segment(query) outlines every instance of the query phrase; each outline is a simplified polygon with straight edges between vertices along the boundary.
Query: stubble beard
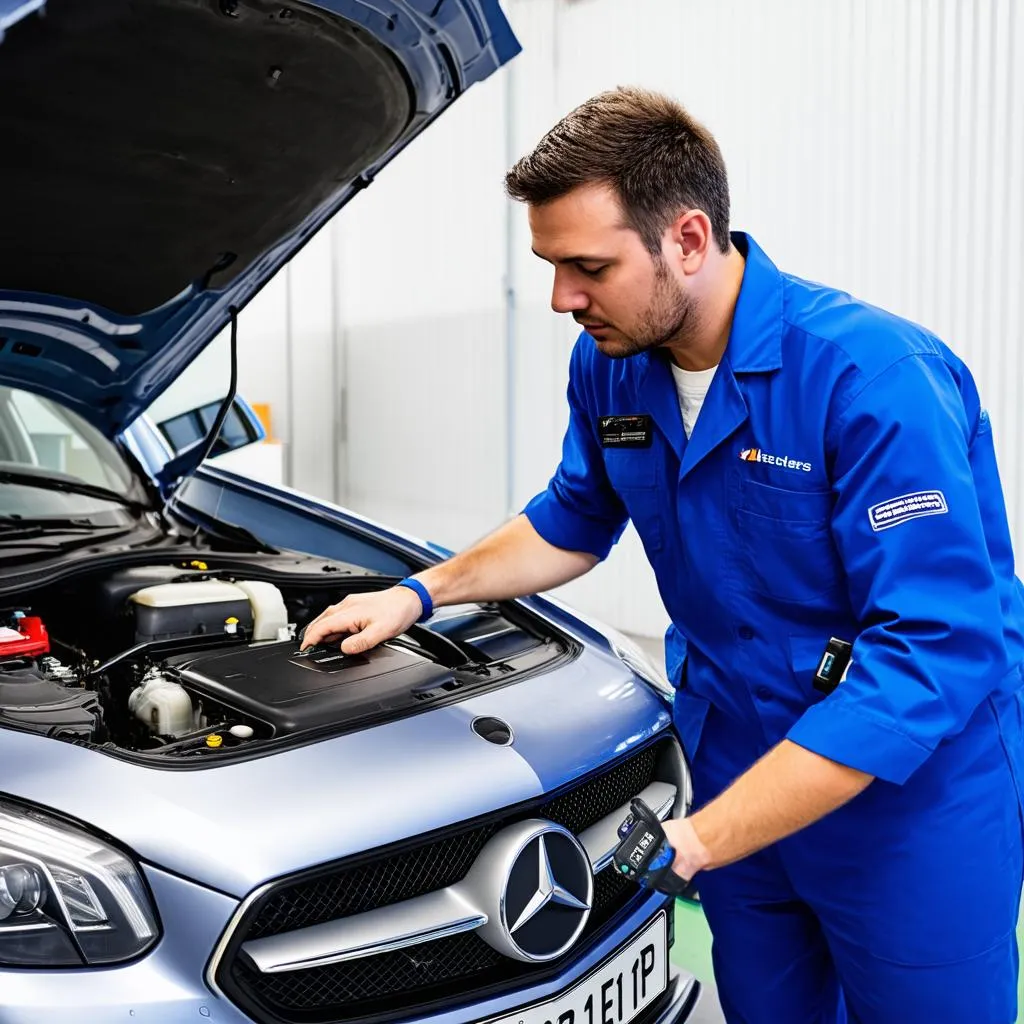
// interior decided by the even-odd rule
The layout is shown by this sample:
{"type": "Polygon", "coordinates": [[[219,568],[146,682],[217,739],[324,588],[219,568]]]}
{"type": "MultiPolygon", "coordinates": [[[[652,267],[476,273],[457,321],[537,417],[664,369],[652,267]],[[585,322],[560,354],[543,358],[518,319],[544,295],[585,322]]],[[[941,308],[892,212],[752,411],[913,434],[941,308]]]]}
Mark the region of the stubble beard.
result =
{"type": "Polygon", "coordinates": [[[686,294],[672,278],[663,260],[655,258],[655,286],[649,305],[639,317],[630,335],[620,331],[621,337],[604,341],[595,340],[601,353],[613,359],[626,358],[674,343],[684,343],[687,337],[694,333],[698,319],[695,300],[686,294]]]}

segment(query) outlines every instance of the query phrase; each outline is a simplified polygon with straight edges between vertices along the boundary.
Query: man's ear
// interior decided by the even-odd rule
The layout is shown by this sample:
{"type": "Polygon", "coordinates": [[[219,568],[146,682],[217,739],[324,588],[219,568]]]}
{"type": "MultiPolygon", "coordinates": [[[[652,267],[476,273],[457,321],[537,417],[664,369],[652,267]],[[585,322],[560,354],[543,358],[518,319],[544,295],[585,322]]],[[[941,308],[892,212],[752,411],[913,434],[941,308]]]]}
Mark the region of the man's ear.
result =
{"type": "Polygon", "coordinates": [[[676,264],[684,274],[693,274],[700,270],[713,244],[713,236],[710,220],[704,212],[698,209],[693,209],[681,213],[669,228],[670,251],[676,264]]]}

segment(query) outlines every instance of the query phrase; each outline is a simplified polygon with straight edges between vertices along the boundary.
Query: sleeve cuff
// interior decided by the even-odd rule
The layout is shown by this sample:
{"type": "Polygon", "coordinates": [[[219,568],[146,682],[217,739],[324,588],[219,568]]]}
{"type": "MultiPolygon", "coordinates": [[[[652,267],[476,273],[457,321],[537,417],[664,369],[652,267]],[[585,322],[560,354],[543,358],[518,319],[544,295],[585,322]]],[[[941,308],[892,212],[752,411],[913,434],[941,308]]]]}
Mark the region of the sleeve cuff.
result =
{"type": "Polygon", "coordinates": [[[523,511],[538,534],[551,545],[565,550],[588,552],[603,561],[623,532],[625,524],[614,526],[605,522],[593,520],[565,508],[548,489],[534,498],[523,511]]]}
{"type": "Polygon", "coordinates": [[[914,771],[931,755],[932,751],[884,721],[837,699],[824,701],[809,708],[790,730],[786,737],[792,742],[833,761],[864,772],[884,781],[900,785],[906,782],[914,771]]]}

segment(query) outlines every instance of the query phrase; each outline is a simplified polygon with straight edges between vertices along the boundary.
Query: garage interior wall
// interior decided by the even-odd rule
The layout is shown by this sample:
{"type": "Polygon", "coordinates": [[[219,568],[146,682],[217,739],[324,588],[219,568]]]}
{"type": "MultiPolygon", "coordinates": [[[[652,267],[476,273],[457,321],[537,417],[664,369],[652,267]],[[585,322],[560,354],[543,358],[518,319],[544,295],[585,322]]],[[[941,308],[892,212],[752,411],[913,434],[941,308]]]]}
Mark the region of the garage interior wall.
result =
{"type": "MultiPolygon", "coordinates": [[[[502,172],[569,108],[603,88],[632,82],[671,92],[716,133],[732,178],[733,227],[750,231],[782,269],[843,288],[933,329],[972,366],[993,420],[1017,550],[1024,551],[1024,308],[1024,11],[1015,0],[504,0],[524,51],[509,68],[472,90],[305,249],[243,315],[242,391],[250,400],[270,403],[285,450],[285,481],[421,537],[457,548],[487,533],[544,486],[557,461],[566,414],[564,389],[575,324],[549,311],[550,269],[531,255],[525,211],[503,199],[502,172]]],[[[621,628],[655,637],[667,622],[636,536],[629,531],[607,563],[562,591],[567,600],[621,628]]]]}

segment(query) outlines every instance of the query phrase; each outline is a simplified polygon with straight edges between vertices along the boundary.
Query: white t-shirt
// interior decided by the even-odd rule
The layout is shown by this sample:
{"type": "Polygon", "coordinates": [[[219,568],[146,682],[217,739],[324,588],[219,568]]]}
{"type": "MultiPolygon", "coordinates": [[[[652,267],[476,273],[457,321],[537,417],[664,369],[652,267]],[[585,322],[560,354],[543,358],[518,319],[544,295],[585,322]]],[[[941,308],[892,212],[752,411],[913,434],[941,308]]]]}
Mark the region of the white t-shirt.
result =
{"type": "Polygon", "coordinates": [[[716,372],[717,366],[705,370],[695,371],[687,371],[670,362],[680,405],[686,437],[690,437],[710,386],[716,372]]]}

